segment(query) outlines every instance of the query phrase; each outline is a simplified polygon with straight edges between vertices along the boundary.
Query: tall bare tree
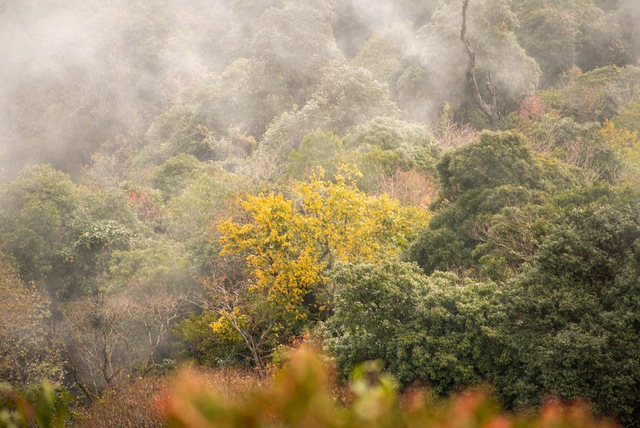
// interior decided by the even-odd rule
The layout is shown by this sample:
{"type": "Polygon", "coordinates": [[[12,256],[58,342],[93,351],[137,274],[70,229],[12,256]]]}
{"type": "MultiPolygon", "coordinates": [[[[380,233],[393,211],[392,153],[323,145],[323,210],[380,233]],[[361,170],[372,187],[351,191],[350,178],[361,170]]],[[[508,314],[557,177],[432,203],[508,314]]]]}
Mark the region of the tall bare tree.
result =
{"type": "Polygon", "coordinates": [[[475,76],[476,54],[472,49],[471,44],[467,36],[467,13],[469,0],[463,0],[462,19],[461,39],[465,47],[468,59],[466,71],[466,77],[467,83],[471,89],[474,100],[477,105],[490,121],[492,129],[498,130],[500,126],[500,114],[497,105],[497,87],[492,84],[491,75],[489,71],[487,74],[487,80],[486,87],[490,97],[488,102],[484,99],[480,92],[478,84],[475,76]]]}

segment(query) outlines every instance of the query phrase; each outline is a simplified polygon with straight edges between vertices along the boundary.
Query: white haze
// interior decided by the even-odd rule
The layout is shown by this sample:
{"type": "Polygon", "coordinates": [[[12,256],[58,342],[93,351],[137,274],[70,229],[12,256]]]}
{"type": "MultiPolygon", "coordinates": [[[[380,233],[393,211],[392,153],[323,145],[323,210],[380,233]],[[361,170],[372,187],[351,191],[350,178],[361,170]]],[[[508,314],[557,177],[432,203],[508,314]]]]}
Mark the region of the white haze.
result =
{"type": "Polygon", "coordinates": [[[182,4],[153,0],[134,3],[121,0],[64,2],[60,1],[9,0],[0,6],[0,130],[0,167],[12,176],[24,162],[63,162],[67,155],[78,161],[86,161],[87,155],[101,143],[102,130],[106,139],[111,138],[116,131],[144,133],[144,122],[173,101],[182,88],[195,82],[207,73],[221,70],[226,64],[215,43],[228,33],[230,18],[226,2],[186,1],[182,4]],[[131,110],[144,102],[149,110],[146,117],[135,117],[131,110]],[[83,156],[75,157],[75,152],[84,150],[83,156]],[[91,131],[89,136],[83,135],[83,128],[91,131]]]}
{"type": "MultiPolygon", "coordinates": [[[[152,119],[176,102],[184,90],[195,85],[208,74],[220,73],[234,60],[246,54],[264,9],[279,4],[282,0],[148,0],[137,2],[121,0],[0,0],[0,168],[9,179],[26,163],[46,161],[70,170],[84,162],[103,144],[126,134],[132,144],[140,144],[152,119]],[[232,4],[246,4],[239,17],[232,10],[232,4]],[[232,25],[241,18],[242,24],[232,25]]],[[[417,35],[437,4],[450,8],[463,2],[455,0],[332,0],[336,10],[344,10],[346,5],[359,25],[354,33],[336,34],[338,46],[357,49],[376,31],[411,20],[417,35]]],[[[440,43],[437,37],[419,37],[400,47],[406,57],[421,56],[426,68],[431,67],[444,73],[460,61],[461,49],[452,54],[450,45],[440,43]]],[[[516,82],[532,70],[523,70],[520,59],[511,61],[505,75],[510,82],[516,82]]],[[[627,0],[630,19],[637,24],[640,20],[640,1],[627,0]]],[[[434,88],[434,94],[443,99],[454,90],[451,82],[434,88]]],[[[460,17],[458,13],[449,24],[456,29],[451,32],[454,44],[460,17]]],[[[640,37],[635,24],[635,41],[640,48],[640,37]]],[[[346,55],[348,60],[357,50],[346,55]]]]}

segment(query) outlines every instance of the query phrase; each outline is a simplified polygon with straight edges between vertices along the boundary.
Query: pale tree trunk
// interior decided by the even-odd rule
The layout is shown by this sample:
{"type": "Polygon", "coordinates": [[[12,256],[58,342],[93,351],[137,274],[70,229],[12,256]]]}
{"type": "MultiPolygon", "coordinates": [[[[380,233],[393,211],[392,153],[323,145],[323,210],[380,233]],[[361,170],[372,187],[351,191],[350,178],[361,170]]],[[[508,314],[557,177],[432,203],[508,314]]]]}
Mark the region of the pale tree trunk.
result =
{"type": "Polygon", "coordinates": [[[497,104],[497,87],[491,83],[491,74],[487,72],[487,89],[490,95],[490,99],[487,103],[480,93],[475,74],[475,53],[472,49],[469,39],[467,37],[467,12],[469,0],[463,0],[461,39],[465,47],[468,59],[466,74],[467,83],[471,89],[474,100],[476,104],[487,117],[491,124],[492,130],[498,130],[500,127],[500,116],[497,104]]]}

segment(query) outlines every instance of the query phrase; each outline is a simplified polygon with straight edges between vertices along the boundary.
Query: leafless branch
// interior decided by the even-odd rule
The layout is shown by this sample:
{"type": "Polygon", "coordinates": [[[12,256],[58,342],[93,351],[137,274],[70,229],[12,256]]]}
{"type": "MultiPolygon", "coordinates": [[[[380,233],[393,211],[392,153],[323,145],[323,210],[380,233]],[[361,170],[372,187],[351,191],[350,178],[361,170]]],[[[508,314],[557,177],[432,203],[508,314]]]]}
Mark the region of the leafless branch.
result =
{"type": "Polygon", "coordinates": [[[480,92],[475,75],[476,55],[472,49],[471,44],[467,36],[467,11],[470,0],[463,0],[462,17],[461,41],[463,42],[468,59],[466,74],[467,83],[471,89],[474,100],[476,104],[487,117],[490,121],[493,129],[496,130],[500,128],[500,116],[497,104],[497,87],[492,84],[491,74],[487,72],[487,89],[490,95],[489,103],[485,101],[480,92]]]}
{"type": "Polygon", "coordinates": [[[467,230],[467,234],[473,239],[491,244],[493,246],[505,252],[510,258],[518,263],[522,263],[531,261],[538,247],[538,245],[533,228],[534,224],[539,220],[539,216],[533,211],[510,208],[500,214],[501,221],[492,224],[486,221],[480,221],[475,223],[467,230]]]}

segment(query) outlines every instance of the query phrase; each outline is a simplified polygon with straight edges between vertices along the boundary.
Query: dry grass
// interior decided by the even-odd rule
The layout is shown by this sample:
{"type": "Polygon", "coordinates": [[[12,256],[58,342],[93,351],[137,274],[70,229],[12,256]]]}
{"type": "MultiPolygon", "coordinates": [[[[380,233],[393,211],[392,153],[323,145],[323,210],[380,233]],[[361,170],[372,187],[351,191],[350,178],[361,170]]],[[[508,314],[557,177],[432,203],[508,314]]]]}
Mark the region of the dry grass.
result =
{"type": "MultiPolygon", "coordinates": [[[[118,390],[105,392],[102,399],[87,406],[74,410],[75,417],[70,426],[84,428],[166,427],[162,419],[163,410],[170,390],[174,382],[174,376],[170,374],[163,376],[155,376],[132,379],[124,383],[118,390]]],[[[190,368],[204,386],[218,391],[222,400],[233,400],[240,399],[247,391],[262,387],[267,382],[259,379],[257,373],[247,369],[240,369],[228,368],[220,369],[190,368]]]]}

